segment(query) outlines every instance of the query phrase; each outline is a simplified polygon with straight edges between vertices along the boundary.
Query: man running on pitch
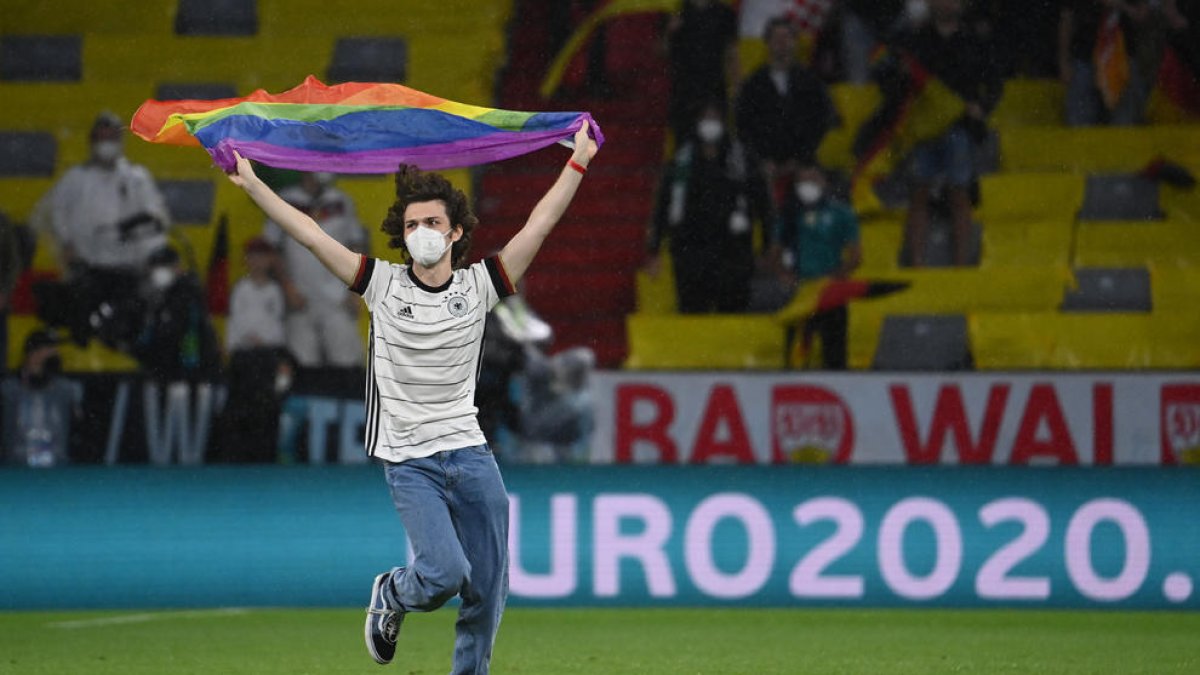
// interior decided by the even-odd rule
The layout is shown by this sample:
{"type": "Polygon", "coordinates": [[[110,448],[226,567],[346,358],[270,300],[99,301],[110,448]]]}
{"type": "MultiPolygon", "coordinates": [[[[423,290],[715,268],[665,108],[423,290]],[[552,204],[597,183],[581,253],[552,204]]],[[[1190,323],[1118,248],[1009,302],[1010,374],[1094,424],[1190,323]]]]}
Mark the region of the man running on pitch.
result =
{"type": "Polygon", "coordinates": [[[311,251],[335,275],[363,298],[372,315],[366,394],[366,448],[369,455],[382,460],[392,497],[413,548],[412,565],[381,574],[374,580],[365,628],[367,648],[378,663],[388,664],[394,656],[398,631],[407,611],[433,611],[457,594],[463,598],[456,627],[453,674],[486,673],[508,588],[508,498],[499,470],[477,422],[474,394],[486,312],[513,290],[573,197],[597,149],[585,123],[574,137],[574,154],[521,229],[496,256],[462,268],[476,222],[464,194],[439,175],[402,165],[396,176],[397,198],[382,226],[392,246],[407,251],[411,265],[394,264],[353,253],[324,232],[311,218],[287,204],[257,178],[249,161],[238,155],[236,171],[229,176],[288,234],[311,251]]]}

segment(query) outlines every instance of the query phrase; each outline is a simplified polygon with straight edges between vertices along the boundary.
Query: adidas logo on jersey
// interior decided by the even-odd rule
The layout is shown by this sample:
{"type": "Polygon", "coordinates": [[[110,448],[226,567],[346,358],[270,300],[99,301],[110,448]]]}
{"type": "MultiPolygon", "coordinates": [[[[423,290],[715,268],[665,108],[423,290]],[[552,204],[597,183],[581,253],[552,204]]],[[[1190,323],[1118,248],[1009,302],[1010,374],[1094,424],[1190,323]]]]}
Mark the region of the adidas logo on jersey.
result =
{"type": "Polygon", "coordinates": [[[411,306],[405,305],[396,311],[396,316],[399,318],[410,319],[414,319],[414,314],[411,306]]]}

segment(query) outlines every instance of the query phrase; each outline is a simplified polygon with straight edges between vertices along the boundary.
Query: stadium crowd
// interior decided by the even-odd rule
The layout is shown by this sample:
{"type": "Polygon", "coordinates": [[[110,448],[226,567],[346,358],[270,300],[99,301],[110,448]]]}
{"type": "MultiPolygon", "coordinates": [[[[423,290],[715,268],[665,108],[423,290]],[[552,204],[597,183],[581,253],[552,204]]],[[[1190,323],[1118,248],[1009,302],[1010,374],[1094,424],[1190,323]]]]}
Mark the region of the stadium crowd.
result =
{"type": "MultiPolygon", "coordinates": [[[[936,134],[916,142],[900,178],[906,210],[903,260],[908,266],[978,264],[978,180],[997,144],[990,119],[1009,76],[1060,78],[1064,88],[1062,119],[1066,125],[1139,124],[1165,47],[1171,47],[1194,74],[1200,71],[1200,3],[1185,0],[1070,0],[1030,3],[941,0],[866,2],[847,0],[744,0],[736,10],[716,0],[686,0],[662,25],[670,76],[669,149],[648,234],[644,270],[653,277],[663,273],[662,253],[669,250],[679,313],[777,312],[806,285],[850,278],[864,257],[849,175],[819,164],[818,149],[829,132],[843,123],[828,89],[833,82],[877,83],[882,101],[877,115],[857,133],[856,150],[862,151],[903,112],[917,88],[936,81],[957,103],[959,113],[936,134]],[[748,33],[760,35],[766,60],[743,79],[737,44],[748,33]],[[948,257],[933,255],[930,232],[936,225],[952,235],[948,257]],[[1110,45],[1119,41],[1122,63],[1114,63],[1110,45]]],[[[135,358],[145,378],[163,385],[221,382],[225,392],[214,439],[239,439],[239,451],[211,453],[229,461],[294,461],[295,424],[279,420],[305,417],[302,398],[292,395],[304,378],[344,370],[360,376],[364,354],[358,326],[359,302],[307,252],[268,221],[244,247],[246,275],[233,285],[223,344],[208,313],[210,299],[188,251],[172,237],[171,215],[150,171],[124,157],[124,120],[102,112],[90,130],[88,160],[64,172],[38,205],[26,229],[4,218],[0,310],[31,257],[31,229],[53,240],[61,277],[35,287],[39,317],[47,324],[24,341],[20,363],[3,385],[3,454],[6,462],[46,467],[68,461],[71,423],[80,418],[80,387],[61,373],[60,343],[97,341],[135,358]]],[[[479,387],[485,426],[500,448],[505,434],[542,441],[548,460],[577,460],[589,426],[586,381],[594,359],[583,351],[549,357],[549,330],[520,298],[500,306],[479,387]],[[513,397],[514,382],[525,383],[525,398],[513,397]]],[[[367,253],[368,234],[349,195],[338,189],[336,175],[302,174],[280,194],[353,251],[367,253]]],[[[844,304],[802,317],[792,330],[821,341],[824,369],[846,368],[846,310],[844,304]]],[[[591,51],[624,47],[597,40],[591,51]]],[[[603,84],[602,65],[591,76],[603,84]]]]}

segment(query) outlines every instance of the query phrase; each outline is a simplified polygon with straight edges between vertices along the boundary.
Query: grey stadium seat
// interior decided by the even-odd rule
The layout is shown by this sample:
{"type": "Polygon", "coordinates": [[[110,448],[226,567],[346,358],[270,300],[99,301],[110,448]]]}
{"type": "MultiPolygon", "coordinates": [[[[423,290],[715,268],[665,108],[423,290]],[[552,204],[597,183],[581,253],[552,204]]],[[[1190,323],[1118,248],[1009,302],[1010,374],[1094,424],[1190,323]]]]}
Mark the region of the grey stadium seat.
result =
{"type": "Polygon", "coordinates": [[[407,56],[407,42],[401,38],[341,38],[336,42],[332,59],[327,75],[330,82],[403,82],[406,78],[407,56]]]}
{"type": "Polygon", "coordinates": [[[1146,178],[1130,174],[1104,174],[1088,176],[1083,203],[1078,216],[1079,221],[1109,221],[1154,220],[1161,219],[1163,215],[1160,208],[1158,184],[1146,178]]]}
{"type": "Polygon", "coordinates": [[[874,370],[929,371],[947,371],[970,370],[974,367],[969,342],[966,320],[962,315],[899,315],[885,317],[872,365],[874,370]]]}
{"type": "Polygon", "coordinates": [[[215,186],[211,180],[164,180],[157,183],[167,202],[173,222],[187,224],[204,224],[211,223],[215,192],[215,186]]]}
{"type": "Polygon", "coordinates": [[[1075,271],[1077,287],[1066,292],[1060,309],[1065,312],[1148,312],[1152,310],[1151,282],[1148,270],[1144,268],[1082,268],[1075,271]]]}
{"type": "Polygon", "coordinates": [[[162,83],[158,85],[155,98],[159,100],[213,100],[237,97],[236,89],[232,84],[224,83],[162,83]]]}
{"type": "Polygon", "coordinates": [[[0,131],[0,176],[17,176],[48,177],[53,175],[56,163],[57,141],[53,134],[46,132],[0,131]]]}
{"type": "Polygon", "coordinates": [[[242,36],[255,35],[258,31],[258,17],[256,0],[179,0],[175,20],[175,34],[186,36],[242,36]]]}
{"type": "Polygon", "coordinates": [[[0,38],[0,81],[79,81],[82,76],[82,38],[77,35],[6,35],[0,38]]]}

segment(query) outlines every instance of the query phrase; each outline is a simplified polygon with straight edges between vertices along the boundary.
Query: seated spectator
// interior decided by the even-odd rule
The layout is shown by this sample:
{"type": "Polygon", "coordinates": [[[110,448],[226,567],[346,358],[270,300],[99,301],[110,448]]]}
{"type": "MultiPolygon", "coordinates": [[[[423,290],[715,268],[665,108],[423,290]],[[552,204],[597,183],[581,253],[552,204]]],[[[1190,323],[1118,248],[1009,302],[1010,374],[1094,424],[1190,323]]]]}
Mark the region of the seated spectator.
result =
{"type": "Polygon", "coordinates": [[[689,135],[700,105],[707,101],[727,102],[727,85],[738,77],[736,42],[737,38],[737,17],[729,6],[717,0],[684,0],[678,14],[673,15],[667,29],[668,49],[671,82],[670,125],[678,144],[689,135]]]}
{"type": "Polygon", "coordinates": [[[229,321],[226,332],[226,349],[231,355],[239,351],[263,348],[280,348],[284,346],[284,326],[285,304],[282,289],[271,275],[275,264],[275,252],[273,247],[262,238],[255,238],[246,243],[244,252],[247,274],[236,283],[231,293],[229,321]]]}
{"type": "MultiPolygon", "coordinates": [[[[280,278],[289,310],[286,320],[286,340],[288,349],[302,367],[360,367],[363,360],[363,340],[359,332],[357,319],[362,302],[322,265],[309,250],[292,238],[283,236],[283,232],[275,223],[268,221],[263,234],[264,239],[281,250],[283,261],[280,278]]],[[[280,197],[309,215],[332,237],[355,252],[367,254],[367,233],[358,219],[353,201],[347,194],[335,187],[333,173],[303,173],[299,184],[280,191],[280,197]]]]}
{"type": "MultiPolygon", "coordinates": [[[[655,215],[649,229],[649,256],[645,270],[653,276],[661,270],[658,255],[664,238],[669,238],[679,311],[683,313],[715,312],[743,312],[748,310],[751,278],[755,265],[753,223],[769,223],[771,210],[766,187],[751,153],[727,133],[722,108],[718,103],[711,103],[702,110],[688,139],[678,148],[662,179],[655,215]]],[[[769,239],[765,230],[762,239],[769,239]]]]}
{"type": "Polygon", "coordinates": [[[935,182],[944,185],[946,198],[949,204],[955,245],[954,264],[962,267],[969,263],[971,247],[971,188],[976,179],[975,160],[975,145],[984,141],[988,133],[986,119],[1000,99],[1003,85],[989,40],[963,21],[963,0],[931,0],[930,5],[930,21],[899,38],[900,45],[927,70],[963,101],[965,114],[946,131],[935,139],[921,143],[913,150],[912,165],[914,179],[909,199],[906,238],[910,266],[919,267],[925,265],[926,235],[930,218],[930,204],[935,182]]]}
{"type": "Polygon", "coordinates": [[[764,35],[768,50],[768,62],[756,71],[743,83],[738,95],[736,110],[736,121],[739,137],[761,161],[762,172],[776,191],[775,199],[781,199],[799,163],[814,161],[818,148],[829,129],[837,124],[838,116],[824,83],[796,60],[796,31],[787,17],[778,17],[768,22],[764,35]]]}
{"type": "Polygon", "coordinates": [[[140,333],[130,350],[142,365],[150,379],[165,382],[210,380],[217,375],[219,368],[219,346],[208,315],[204,293],[195,275],[184,270],[176,252],[167,246],[150,256],[146,295],[147,312],[144,316],[140,333]]]}
{"type": "Polygon", "coordinates": [[[1140,45],[1141,30],[1150,15],[1146,0],[1063,0],[1060,12],[1058,41],[1059,75],[1065,86],[1065,121],[1070,126],[1082,126],[1109,123],[1116,125],[1132,125],[1141,121],[1152,84],[1135,64],[1133,56],[1140,45]]]}
{"type": "MultiPolygon", "coordinates": [[[[808,165],[798,171],[793,194],[786,199],[777,226],[778,253],[784,285],[793,293],[803,284],[814,283],[827,278],[847,279],[860,264],[862,255],[857,216],[849,206],[831,195],[827,175],[818,165],[808,165]]],[[[844,370],[847,362],[847,309],[843,303],[836,308],[816,312],[804,322],[802,330],[803,345],[810,345],[814,336],[820,336],[824,369],[844,370]]],[[[789,334],[789,346],[795,335],[789,334]]]]}
{"type": "Polygon", "coordinates": [[[103,113],[96,118],[90,133],[91,151],[87,162],[69,169],[35,207],[30,223],[37,229],[50,232],[56,242],[60,265],[69,285],[68,292],[56,294],[54,305],[72,305],[41,308],[51,314],[45,318],[52,323],[70,326],[75,339],[82,344],[89,338],[103,318],[119,314],[129,296],[128,289],[137,288],[145,272],[148,256],[166,244],[165,229],[171,224],[166,204],[153,178],[144,167],[129,162],[123,155],[123,123],[111,113],[103,113]]]}
{"type": "Polygon", "coordinates": [[[3,419],[2,452],[4,463],[37,467],[49,467],[68,463],[72,424],[81,417],[82,389],[59,375],[62,365],[57,336],[49,330],[36,330],[26,338],[22,362],[16,377],[5,380],[0,390],[3,402],[3,419]]]}
{"type": "Polygon", "coordinates": [[[223,439],[220,445],[224,456],[216,458],[231,461],[266,462],[274,461],[282,401],[291,386],[293,366],[285,347],[285,304],[283,291],[271,275],[276,263],[275,249],[262,238],[249,240],[244,248],[247,274],[235,284],[231,296],[230,313],[226,331],[226,343],[229,359],[228,397],[221,425],[223,439]]]}

